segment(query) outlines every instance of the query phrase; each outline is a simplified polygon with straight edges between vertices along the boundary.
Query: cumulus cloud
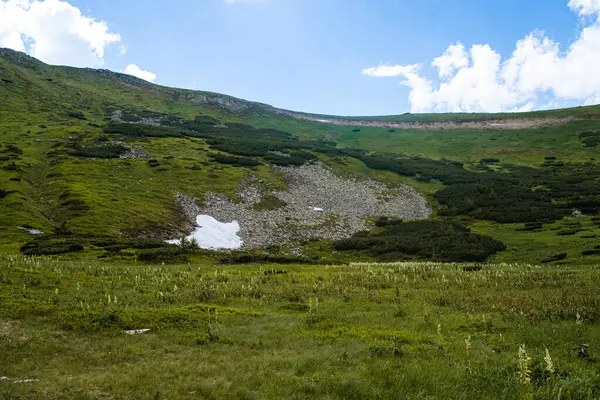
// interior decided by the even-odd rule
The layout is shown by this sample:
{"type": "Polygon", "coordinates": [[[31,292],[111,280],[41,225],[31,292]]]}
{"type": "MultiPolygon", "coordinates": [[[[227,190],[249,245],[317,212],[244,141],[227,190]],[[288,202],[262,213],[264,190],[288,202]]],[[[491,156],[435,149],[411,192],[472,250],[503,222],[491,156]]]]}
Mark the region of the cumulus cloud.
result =
{"type": "Polygon", "coordinates": [[[568,5],[572,10],[576,11],[581,15],[591,15],[597,13],[600,9],[600,0],[570,0],[568,5]]]}
{"type": "Polygon", "coordinates": [[[128,64],[122,72],[139,78],[145,80],[152,82],[156,81],[156,74],[152,73],[152,72],[141,69],[141,68],[134,64],[128,64]]]}
{"type": "Polygon", "coordinates": [[[104,51],[110,46],[120,41],[120,34],[110,32],[107,23],[83,15],[79,9],[64,1],[58,0],[0,0],[0,47],[6,47],[25,52],[47,63],[77,66],[99,67],[104,64],[104,51]]]}
{"type": "Polygon", "coordinates": [[[461,43],[451,44],[443,55],[434,59],[432,65],[437,71],[436,79],[428,79],[421,74],[421,64],[399,65],[385,65],[363,69],[362,74],[375,77],[404,77],[402,84],[410,88],[409,100],[412,112],[481,112],[522,111],[545,108],[550,104],[595,104],[600,102],[600,75],[596,72],[600,61],[600,0],[570,0],[569,7],[583,17],[591,17],[579,34],[578,38],[564,51],[560,51],[560,45],[547,37],[543,32],[535,31],[516,43],[515,51],[505,60],[488,45],[473,45],[469,50],[461,43]]]}
{"type": "Polygon", "coordinates": [[[433,65],[438,68],[440,77],[444,78],[450,76],[457,69],[467,67],[469,63],[468,55],[463,44],[459,42],[459,43],[449,46],[445,53],[441,56],[435,59],[432,64],[433,65]]]}

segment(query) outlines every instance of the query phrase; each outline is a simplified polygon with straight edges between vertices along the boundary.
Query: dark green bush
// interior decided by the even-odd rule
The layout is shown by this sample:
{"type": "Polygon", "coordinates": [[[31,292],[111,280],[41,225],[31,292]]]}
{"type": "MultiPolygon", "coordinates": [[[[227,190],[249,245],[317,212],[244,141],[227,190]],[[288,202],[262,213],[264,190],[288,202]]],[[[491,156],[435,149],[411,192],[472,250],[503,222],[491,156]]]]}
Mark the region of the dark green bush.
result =
{"type": "Polygon", "coordinates": [[[385,227],[389,225],[390,221],[389,222],[389,217],[383,216],[382,216],[375,222],[375,226],[380,227],[385,227]]]}
{"type": "Polygon", "coordinates": [[[117,144],[105,144],[105,145],[85,147],[81,147],[69,152],[68,154],[74,156],[78,157],[97,158],[108,158],[106,159],[119,158],[120,154],[126,153],[129,149],[123,145],[117,144]]]}
{"type": "Polygon", "coordinates": [[[153,263],[158,263],[162,262],[167,263],[184,263],[189,261],[189,256],[187,252],[183,251],[180,247],[176,246],[170,246],[163,248],[153,248],[142,250],[139,252],[137,257],[138,261],[153,263]]]}
{"type": "Polygon", "coordinates": [[[566,229],[557,232],[557,236],[571,236],[576,234],[582,231],[581,229],[566,229]]]}
{"type": "Polygon", "coordinates": [[[247,167],[260,165],[260,162],[257,161],[250,158],[245,157],[241,157],[231,156],[220,154],[215,154],[210,156],[215,161],[219,163],[224,164],[231,165],[239,167],[247,167]]]}
{"type": "Polygon", "coordinates": [[[76,199],[71,199],[61,203],[61,206],[68,207],[70,210],[75,211],[85,211],[89,210],[90,207],[86,204],[84,200],[76,199]]]}
{"type": "Polygon", "coordinates": [[[471,233],[468,229],[461,225],[447,221],[416,221],[390,226],[380,233],[366,235],[362,233],[351,238],[334,242],[334,248],[339,251],[348,251],[353,250],[362,251],[386,261],[409,259],[429,259],[443,261],[472,261],[483,262],[490,255],[505,249],[505,244],[490,237],[471,233]]]}
{"type": "Polygon", "coordinates": [[[595,246],[595,248],[593,249],[582,251],[582,253],[581,254],[585,256],[592,255],[600,255],[600,244],[599,246],[595,246]]]}
{"type": "Polygon", "coordinates": [[[2,199],[6,197],[10,194],[16,192],[14,191],[10,191],[2,189],[0,189],[0,199],[2,199]]]}
{"type": "Polygon", "coordinates": [[[314,260],[301,257],[282,255],[276,255],[266,254],[262,252],[258,252],[246,250],[238,250],[225,253],[219,257],[219,262],[223,264],[241,264],[261,262],[265,262],[283,264],[311,264],[319,260],[314,260]]]}
{"type": "Polygon", "coordinates": [[[82,244],[67,240],[61,241],[45,240],[35,240],[28,243],[21,247],[21,252],[26,255],[33,255],[37,256],[46,255],[55,255],[83,251],[84,249],[82,244]]]}
{"type": "Polygon", "coordinates": [[[82,112],[74,111],[69,111],[67,115],[71,118],[72,118],[83,120],[87,120],[82,112]]]}
{"type": "Polygon", "coordinates": [[[3,151],[1,152],[6,153],[11,153],[19,155],[23,154],[23,150],[18,147],[14,145],[9,143],[10,144],[6,144],[6,149],[3,151]]]}
{"type": "Polygon", "coordinates": [[[594,147],[598,146],[599,143],[600,145],[600,131],[587,131],[589,132],[584,132],[579,135],[580,138],[585,147],[594,147]]]}
{"type": "Polygon", "coordinates": [[[541,263],[548,263],[562,260],[566,258],[567,258],[568,254],[564,252],[562,253],[556,254],[545,258],[541,260],[541,263]]]}

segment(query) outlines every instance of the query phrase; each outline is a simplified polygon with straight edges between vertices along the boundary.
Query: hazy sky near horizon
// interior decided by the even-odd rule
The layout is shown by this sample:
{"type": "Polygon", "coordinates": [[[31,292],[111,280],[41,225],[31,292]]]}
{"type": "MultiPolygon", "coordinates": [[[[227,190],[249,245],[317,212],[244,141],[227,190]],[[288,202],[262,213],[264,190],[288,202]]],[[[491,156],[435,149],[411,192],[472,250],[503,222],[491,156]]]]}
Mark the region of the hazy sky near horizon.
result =
{"type": "Polygon", "coordinates": [[[309,0],[175,0],[167,2],[92,0],[0,0],[0,46],[24,51],[48,63],[103,68],[125,72],[162,85],[219,92],[288,109],[326,114],[353,115],[395,114],[407,112],[489,112],[527,110],[600,103],[600,0],[309,0]]]}

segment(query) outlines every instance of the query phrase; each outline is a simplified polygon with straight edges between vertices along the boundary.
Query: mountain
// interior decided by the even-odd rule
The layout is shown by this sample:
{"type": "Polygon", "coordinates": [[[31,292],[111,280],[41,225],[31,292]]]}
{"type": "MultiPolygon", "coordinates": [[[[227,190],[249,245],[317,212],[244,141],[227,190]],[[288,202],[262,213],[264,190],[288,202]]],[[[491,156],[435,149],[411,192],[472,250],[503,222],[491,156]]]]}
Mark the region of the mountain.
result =
{"type": "MultiPolygon", "coordinates": [[[[0,48],[0,248],[5,252],[23,251],[27,254],[83,254],[104,258],[164,260],[187,258],[163,241],[187,235],[194,229],[196,215],[204,213],[223,221],[240,221],[240,234],[246,246],[229,260],[254,260],[268,252],[272,258],[319,261],[420,259],[525,262],[593,263],[599,261],[600,166],[596,157],[600,134],[600,106],[511,114],[410,114],[376,117],[345,117],[300,113],[215,93],[169,88],[111,71],[47,65],[20,52],[0,48]]],[[[211,252],[193,256],[212,257],[211,252]]]]}

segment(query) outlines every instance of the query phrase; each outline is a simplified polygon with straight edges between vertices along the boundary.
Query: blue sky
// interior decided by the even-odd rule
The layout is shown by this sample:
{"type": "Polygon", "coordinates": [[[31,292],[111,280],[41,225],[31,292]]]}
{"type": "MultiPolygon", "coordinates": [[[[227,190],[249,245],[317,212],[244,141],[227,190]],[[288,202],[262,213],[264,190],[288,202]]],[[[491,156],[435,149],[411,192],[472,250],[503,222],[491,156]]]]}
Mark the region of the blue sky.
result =
{"type": "Polygon", "coordinates": [[[568,59],[569,47],[580,42],[583,30],[600,29],[597,12],[600,8],[599,0],[494,0],[486,1],[464,0],[242,0],[174,0],[170,2],[83,0],[59,1],[0,0],[0,27],[3,19],[12,18],[12,31],[0,29],[0,44],[16,48],[21,46],[14,33],[26,38],[24,50],[49,62],[100,67],[122,72],[130,64],[156,75],[155,82],[164,85],[220,92],[293,110],[343,115],[396,114],[411,111],[500,111],[595,103],[599,99],[600,81],[590,90],[589,83],[573,82],[580,90],[575,93],[561,86],[570,79],[577,79],[590,61],[600,60],[600,41],[594,36],[578,54],[594,53],[590,60],[568,59]],[[77,17],[98,28],[98,33],[82,33],[73,41],[57,33],[53,43],[34,26],[36,18],[43,19],[51,32],[58,32],[65,23],[80,26],[77,17]],[[561,51],[555,52],[548,43],[521,47],[530,51],[518,60],[511,55],[519,42],[528,37],[549,40],[561,51]],[[461,43],[444,62],[445,76],[431,63],[456,43],[461,43]],[[502,67],[512,58],[519,70],[508,77],[509,70],[502,67]],[[53,25],[53,9],[63,10],[65,18],[53,25]],[[544,79],[537,78],[549,63],[556,66],[544,79]],[[80,42],[95,50],[90,57],[74,53],[86,51],[80,42]],[[499,69],[489,60],[500,56],[499,69]],[[542,50],[547,58],[535,57],[542,50]],[[32,50],[27,44],[39,42],[32,50]],[[24,11],[15,15],[18,6],[24,11]]]}

